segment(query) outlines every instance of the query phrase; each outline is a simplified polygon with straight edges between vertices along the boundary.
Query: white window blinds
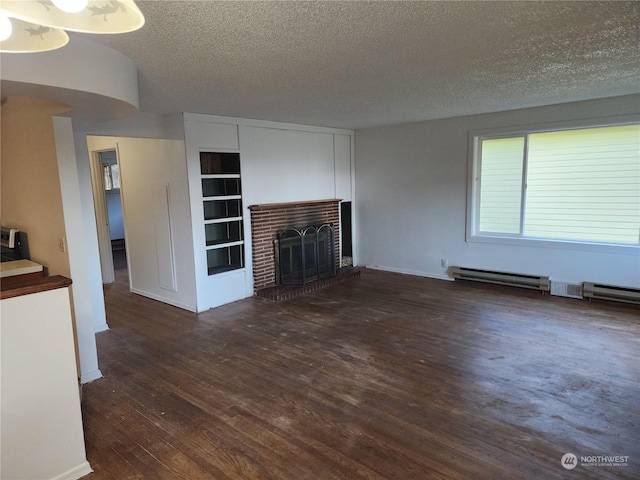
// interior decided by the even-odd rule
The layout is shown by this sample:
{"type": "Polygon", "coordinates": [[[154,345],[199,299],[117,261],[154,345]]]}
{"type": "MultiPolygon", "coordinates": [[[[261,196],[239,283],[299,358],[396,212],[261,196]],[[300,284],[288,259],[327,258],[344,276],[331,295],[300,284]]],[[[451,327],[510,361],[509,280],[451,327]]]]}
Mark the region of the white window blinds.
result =
{"type": "Polygon", "coordinates": [[[481,171],[482,179],[480,193],[480,208],[479,227],[480,232],[486,232],[510,234],[519,234],[521,226],[521,210],[524,144],[524,137],[515,137],[513,138],[490,139],[482,142],[482,160],[481,171]]]}
{"type": "Polygon", "coordinates": [[[479,234],[496,234],[534,238],[632,245],[640,244],[640,125],[617,126],[535,133],[507,138],[481,140],[479,154],[479,201],[477,230],[479,234]]]}

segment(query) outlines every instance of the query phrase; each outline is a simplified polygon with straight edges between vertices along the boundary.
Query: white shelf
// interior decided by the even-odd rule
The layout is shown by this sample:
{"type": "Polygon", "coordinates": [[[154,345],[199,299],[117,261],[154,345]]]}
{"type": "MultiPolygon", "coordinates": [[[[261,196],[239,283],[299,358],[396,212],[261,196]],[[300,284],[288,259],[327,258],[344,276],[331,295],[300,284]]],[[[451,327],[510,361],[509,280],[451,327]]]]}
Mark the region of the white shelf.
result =
{"type": "Polygon", "coordinates": [[[238,240],[240,241],[236,241],[225,243],[224,243],[213,245],[206,246],[206,250],[211,250],[218,249],[235,246],[242,245],[244,245],[244,240],[238,240]]]}
{"type": "Polygon", "coordinates": [[[203,201],[207,201],[220,200],[224,201],[225,200],[239,200],[243,197],[240,195],[235,194],[233,195],[228,195],[224,196],[224,195],[212,196],[208,196],[208,197],[204,196],[202,197],[203,201]]]}
{"type": "Polygon", "coordinates": [[[238,179],[240,178],[240,174],[202,174],[201,177],[203,179],[238,179]]]}
{"type": "Polygon", "coordinates": [[[209,219],[204,221],[205,225],[209,224],[226,223],[237,221],[241,221],[243,217],[239,216],[237,217],[229,217],[217,219],[209,219]]]}
{"type": "Polygon", "coordinates": [[[240,187],[241,182],[239,153],[217,152],[200,152],[201,166],[202,199],[204,211],[214,215],[220,214],[219,209],[228,214],[237,214],[237,216],[207,219],[203,220],[206,232],[212,234],[211,244],[207,245],[206,238],[204,246],[207,258],[208,275],[218,275],[237,271],[244,268],[245,258],[245,239],[235,240],[243,236],[242,225],[243,220],[242,209],[242,193],[240,187]],[[223,169],[235,171],[239,173],[202,173],[203,170],[209,172],[223,169]],[[208,229],[207,225],[215,226],[208,229]]]}

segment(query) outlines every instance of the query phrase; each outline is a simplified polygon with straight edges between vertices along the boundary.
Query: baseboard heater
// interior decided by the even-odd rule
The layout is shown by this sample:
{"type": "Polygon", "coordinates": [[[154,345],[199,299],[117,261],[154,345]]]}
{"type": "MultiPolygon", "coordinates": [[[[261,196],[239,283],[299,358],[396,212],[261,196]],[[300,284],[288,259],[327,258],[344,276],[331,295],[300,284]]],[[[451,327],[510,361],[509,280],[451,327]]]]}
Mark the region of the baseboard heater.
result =
{"type": "Polygon", "coordinates": [[[590,299],[594,298],[599,299],[618,301],[622,302],[640,304],[640,289],[636,289],[628,287],[623,287],[604,285],[585,282],[583,284],[583,297],[590,299]]]}
{"type": "Polygon", "coordinates": [[[548,277],[510,273],[474,269],[459,267],[452,267],[451,272],[454,279],[469,280],[510,286],[514,286],[539,290],[543,292],[550,290],[550,278],[548,277]]]}

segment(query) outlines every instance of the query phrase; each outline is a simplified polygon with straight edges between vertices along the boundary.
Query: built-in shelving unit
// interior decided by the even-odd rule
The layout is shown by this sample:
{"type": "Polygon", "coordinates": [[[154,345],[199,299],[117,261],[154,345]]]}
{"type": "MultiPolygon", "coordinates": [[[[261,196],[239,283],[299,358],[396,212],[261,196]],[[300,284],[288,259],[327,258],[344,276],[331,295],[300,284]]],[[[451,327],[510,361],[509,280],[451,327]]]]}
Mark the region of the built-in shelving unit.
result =
{"type": "Polygon", "coordinates": [[[200,152],[200,164],[205,233],[205,246],[207,254],[207,262],[208,274],[212,275],[244,267],[244,250],[241,179],[240,170],[240,153],[200,152]]]}

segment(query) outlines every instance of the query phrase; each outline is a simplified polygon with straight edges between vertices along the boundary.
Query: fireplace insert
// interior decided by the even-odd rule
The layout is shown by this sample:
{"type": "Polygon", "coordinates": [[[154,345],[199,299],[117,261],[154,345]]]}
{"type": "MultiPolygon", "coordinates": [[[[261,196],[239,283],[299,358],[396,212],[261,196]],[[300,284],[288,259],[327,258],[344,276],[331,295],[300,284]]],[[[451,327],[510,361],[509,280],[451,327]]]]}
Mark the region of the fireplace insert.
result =
{"type": "Polygon", "coordinates": [[[333,224],[325,224],[318,226],[310,226],[300,229],[289,229],[278,233],[278,240],[276,264],[277,268],[277,280],[279,284],[304,284],[336,274],[334,232],[333,224]]]}

